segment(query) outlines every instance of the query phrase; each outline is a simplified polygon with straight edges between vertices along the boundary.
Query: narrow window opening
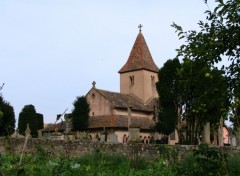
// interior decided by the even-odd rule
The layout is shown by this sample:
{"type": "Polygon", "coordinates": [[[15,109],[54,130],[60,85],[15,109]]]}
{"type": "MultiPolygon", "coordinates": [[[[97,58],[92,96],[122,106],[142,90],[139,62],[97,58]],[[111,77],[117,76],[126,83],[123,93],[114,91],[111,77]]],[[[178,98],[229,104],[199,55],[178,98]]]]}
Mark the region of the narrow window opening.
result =
{"type": "Polygon", "coordinates": [[[133,76],[129,76],[130,84],[129,85],[129,89],[130,93],[133,93],[134,80],[134,76],[132,75],[133,76]]]}
{"type": "Polygon", "coordinates": [[[151,80],[152,92],[153,97],[155,94],[155,89],[156,91],[155,84],[155,76],[151,76],[151,80]]]}
{"type": "Polygon", "coordinates": [[[130,85],[133,86],[134,84],[134,76],[130,76],[130,85]]]}

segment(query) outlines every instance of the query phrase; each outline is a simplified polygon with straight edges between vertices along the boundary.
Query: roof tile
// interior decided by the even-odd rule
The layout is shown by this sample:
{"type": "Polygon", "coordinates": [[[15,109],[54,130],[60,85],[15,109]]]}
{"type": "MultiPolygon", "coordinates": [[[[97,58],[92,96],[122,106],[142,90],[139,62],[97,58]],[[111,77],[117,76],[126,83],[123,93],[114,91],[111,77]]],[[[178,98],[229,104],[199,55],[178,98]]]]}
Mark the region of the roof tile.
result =
{"type": "Polygon", "coordinates": [[[141,32],[139,32],[132,49],[129,57],[127,61],[123,67],[119,70],[119,73],[121,73],[138,70],[144,69],[152,71],[157,73],[159,70],[159,69],[154,62],[144,37],[141,32]]]}
{"type": "Polygon", "coordinates": [[[133,110],[147,111],[151,112],[153,111],[153,107],[148,106],[144,105],[142,101],[137,97],[132,94],[123,94],[115,92],[108,91],[99,89],[95,89],[113,104],[113,106],[114,106],[118,108],[127,108],[129,102],[131,106],[132,111],[133,110]]]}
{"type": "MultiPolygon", "coordinates": [[[[128,126],[128,116],[120,115],[111,116],[111,115],[104,115],[100,116],[94,116],[90,117],[89,122],[89,128],[91,129],[104,127],[115,128],[127,128],[128,126]],[[113,119],[114,118],[115,123],[112,123],[113,119]]],[[[140,117],[132,116],[131,119],[132,126],[139,127],[142,129],[152,129],[154,126],[154,121],[146,117],[140,117]]]]}

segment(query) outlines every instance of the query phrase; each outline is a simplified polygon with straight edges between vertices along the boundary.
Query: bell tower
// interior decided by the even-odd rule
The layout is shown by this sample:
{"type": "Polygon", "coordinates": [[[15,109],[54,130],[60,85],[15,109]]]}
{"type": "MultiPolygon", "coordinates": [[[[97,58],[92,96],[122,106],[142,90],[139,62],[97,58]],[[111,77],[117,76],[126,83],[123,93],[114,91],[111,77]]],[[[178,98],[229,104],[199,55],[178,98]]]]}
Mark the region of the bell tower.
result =
{"type": "Polygon", "coordinates": [[[142,100],[144,104],[145,103],[152,98],[154,98],[158,96],[156,89],[155,83],[158,81],[158,73],[159,69],[154,62],[146,42],[143,35],[141,31],[142,26],[140,23],[139,28],[139,34],[138,34],[127,61],[123,67],[119,70],[120,78],[120,93],[127,94],[132,94],[136,96],[142,100]]]}

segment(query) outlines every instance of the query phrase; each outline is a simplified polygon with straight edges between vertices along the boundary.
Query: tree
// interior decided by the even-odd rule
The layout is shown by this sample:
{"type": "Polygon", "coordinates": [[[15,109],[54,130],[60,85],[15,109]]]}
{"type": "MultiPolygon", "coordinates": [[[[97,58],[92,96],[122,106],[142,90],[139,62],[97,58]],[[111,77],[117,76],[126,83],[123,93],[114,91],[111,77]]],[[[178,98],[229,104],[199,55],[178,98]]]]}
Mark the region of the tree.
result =
{"type": "Polygon", "coordinates": [[[159,81],[156,84],[157,89],[159,97],[160,97],[159,102],[160,107],[159,118],[156,128],[159,132],[163,134],[168,135],[174,131],[175,131],[178,120],[178,109],[180,105],[179,96],[178,86],[177,85],[179,81],[178,80],[179,78],[177,74],[177,70],[181,67],[180,63],[178,59],[173,59],[175,60],[168,60],[164,65],[159,71],[158,76],[159,81]]]}
{"type": "Polygon", "coordinates": [[[73,129],[74,131],[78,131],[87,130],[89,123],[89,115],[90,109],[89,104],[85,96],[80,96],[82,97],[77,97],[75,101],[73,103],[74,109],[72,111],[72,119],[73,129]]]}
{"type": "Polygon", "coordinates": [[[37,130],[42,129],[43,127],[43,115],[36,112],[35,107],[32,105],[25,105],[21,112],[20,112],[19,116],[18,125],[19,133],[24,135],[27,125],[28,123],[31,130],[31,134],[33,137],[37,137],[37,130]]]}
{"type": "MultiPolygon", "coordinates": [[[[235,126],[238,130],[240,127],[239,123],[235,123],[240,120],[239,112],[237,114],[237,106],[239,98],[240,72],[240,44],[239,40],[240,36],[240,0],[229,0],[225,1],[221,0],[217,0],[217,5],[213,11],[206,11],[206,22],[201,21],[198,23],[201,30],[199,32],[194,30],[188,31],[187,32],[183,31],[182,27],[174,23],[173,26],[178,34],[180,39],[184,39],[186,44],[182,45],[178,51],[178,56],[187,57],[196,60],[201,60],[208,63],[212,65],[212,66],[224,60],[230,61],[230,65],[226,67],[224,65],[221,69],[225,70],[228,77],[228,83],[231,93],[230,99],[231,97],[233,115],[231,116],[231,120],[235,126]]],[[[207,3],[207,0],[204,2],[207,3]]]]}
{"type": "Polygon", "coordinates": [[[43,114],[38,113],[36,114],[37,116],[37,129],[43,129],[44,127],[44,119],[43,114]]]}
{"type": "Polygon", "coordinates": [[[226,81],[222,72],[216,68],[212,68],[204,62],[196,61],[185,58],[181,64],[178,59],[168,60],[160,70],[158,76],[160,81],[156,84],[160,99],[159,101],[160,106],[159,121],[156,126],[157,130],[161,133],[168,135],[176,129],[179,136],[179,143],[184,143],[197,144],[199,136],[205,123],[210,122],[213,124],[217,124],[220,118],[225,115],[227,111],[226,106],[228,102],[228,93],[226,81]],[[183,137],[183,133],[186,133],[185,138],[183,137]]]}
{"type": "MultiPolygon", "coordinates": [[[[239,123],[240,117],[238,112],[240,108],[240,103],[238,103],[240,93],[239,92],[240,78],[239,74],[240,68],[240,44],[239,40],[240,36],[240,0],[229,0],[225,1],[221,0],[217,0],[217,5],[213,11],[206,11],[206,22],[199,21],[198,26],[199,24],[200,31],[193,30],[185,31],[182,28],[182,27],[174,23],[172,25],[176,30],[180,39],[184,39],[185,44],[182,45],[178,50],[178,58],[182,58],[191,60],[195,62],[204,63],[209,66],[212,70],[216,64],[224,60],[228,60],[230,62],[229,66],[222,66],[222,71],[224,71],[227,78],[221,78],[218,84],[222,85],[221,90],[225,89],[223,92],[226,90],[226,81],[228,86],[228,90],[227,94],[229,99],[230,100],[226,100],[226,96],[222,96],[222,93],[217,87],[217,93],[220,93],[221,98],[213,101],[215,103],[209,103],[209,107],[217,102],[221,105],[221,111],[226,112],[230,106],[229,101],[232,103],[232,117],[231,119],[239,130],[239,123]],[[223,82],[223,85],[220,83],[223,82]]],[[[212,118],[214,115],[214,107],[211,107],[212,111],[208,111],[209,115],[212,113],[212,118]]],[[[215,93],[213,88],[212,90],[213,92],[209,92],[210,95],[215,93]]],[[[208,75],[208,71],[204,74],[208,75]]],[[[207,0],[204,2],[207,3],[207,0]]],[[[196,102],[198,105],[200,104],[196,102]]]]}
{"type": "Polygon", "coordinates": [[[14,109],[10,104],[10,103],[5,101],[1,95],[0,96],[0,113],[1,111],[0,120],[0,136],[4,136],[9,134],[7,133],[14,130],[13,129],[15,128],[15,121],[16,123],[14,109]]]}

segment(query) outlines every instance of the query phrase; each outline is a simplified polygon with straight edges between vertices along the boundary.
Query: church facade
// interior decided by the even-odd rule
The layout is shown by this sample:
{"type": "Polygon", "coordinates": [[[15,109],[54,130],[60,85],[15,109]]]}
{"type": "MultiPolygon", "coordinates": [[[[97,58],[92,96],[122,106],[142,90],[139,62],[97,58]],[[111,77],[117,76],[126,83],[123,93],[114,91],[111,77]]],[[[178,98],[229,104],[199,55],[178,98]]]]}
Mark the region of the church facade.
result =
{"type": "Polygon", "coordinates": [[[86,97],[90,105],[89,133],[92,140],[104,140],[99,138],[105,133],[109,134],[105,137],[105,141],[126,142],[130,141],[131,136],[129,133],[129,128],[135,128],[139,129],[139,140],[145,143],[149,143],[155,140],[160,140],[160,135],[155,131],[154,127],[157,120],[157,113],[156,109],[158,105],[158,96],[155,84],[158,80],[158,73],[159,69],[155,64],[141,30],[140,30],[138,34],[129,56],[124,66],[119,70],[120,78],[120,93],[97,88],[95,81],[92,87],[86,95],[86,97]]]}

